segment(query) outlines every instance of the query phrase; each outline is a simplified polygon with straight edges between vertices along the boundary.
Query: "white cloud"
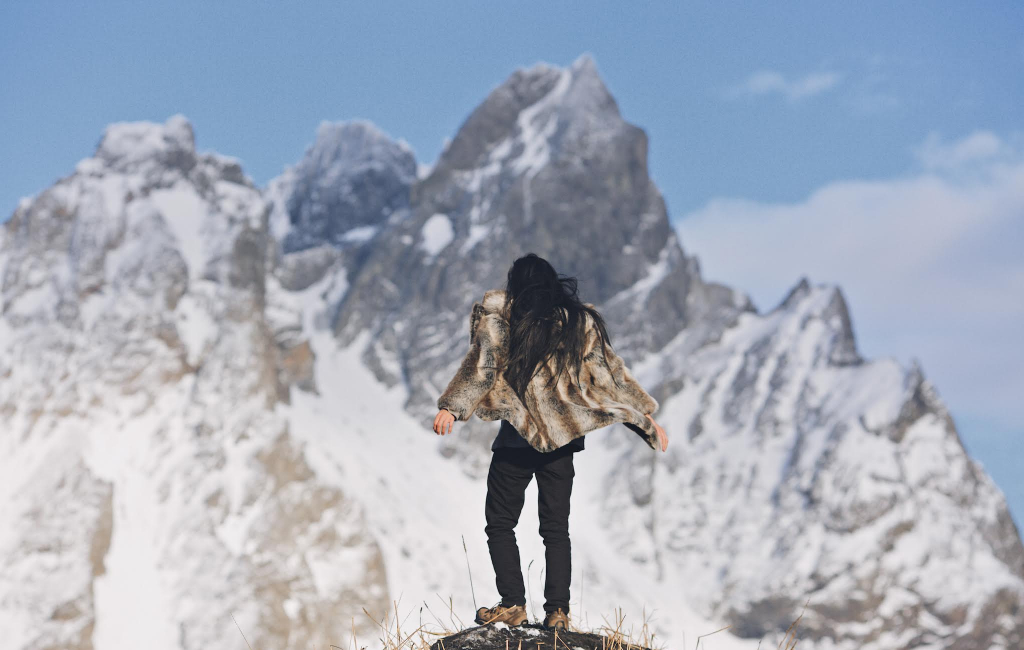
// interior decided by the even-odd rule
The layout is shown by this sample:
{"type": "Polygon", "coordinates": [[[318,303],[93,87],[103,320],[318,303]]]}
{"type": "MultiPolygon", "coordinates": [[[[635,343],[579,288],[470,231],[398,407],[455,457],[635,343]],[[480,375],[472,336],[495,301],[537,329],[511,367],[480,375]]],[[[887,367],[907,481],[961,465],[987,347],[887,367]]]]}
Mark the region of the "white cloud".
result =
{"type": "Polygon", "coordinates": [[[972,164],[996,161],[1011,161],[1020,154],[1021,147],[1019,143],[1005,142],[992,132],[987,130],[978,130],[959,140],[945,143],[937,132],[930,132],[923,143],[914,149],[914,154],[924,167],[931,169],[957,169],[972,164]]]}
{"type": "Polygon", "coordinates": [[[876,53],[867,53],[858,56],[839,67],[850,68],[845,73],[831,69],[835,64],[830,60],[823,61],[820,65],[821,70],[798,76],[787,77],[783,72],[767,69],[756,71],[740,82],[725,88],[721,95],[726,99],[732,100],[744,97],[772,95],[779,95],[792,104],[837,88],[842,84],[844,90],[838,98],[854,115],[865,116],[891,113],[902,108],[905,102],[896,91],[898,87],[892,79],[893,67],[897,70],[913,63],[902,58],[876,53]]]}
{"type": "Polygon", "coordinates": [[[802,274],[815,283],[838,283],[849,301],[860,350],[869,357],[893,356],[905,362],[916,356],[954,413],[990,418],[1010,428],[1024,429],[1024,343],[1024,254],[1024,147],[1019,133],[1005,140],[987,131],[978,131],[950,143],[933,134],[912,151],[921,165],[902,177],[879,181],[843,180],[828,183],[798,203],[769,203],[729,198],[716,199],[676,222],[684,245],[699,256],[705,276],[746,290],[762,311],[775,305],[802,274]]]}
{"type": "Polygon", "coordinates": [[[752,74],[745,80],[727,90],[726,96],[730,98],[753,95],[762,95],[776,93],[785,97],[790,101],[795,101],[821,93],[834,87],[840,82],[841,74],[834,72],[815,72],[807,74],[802,77],[787,80],[782,73],[771,70],[762,70],[752,74]]]}

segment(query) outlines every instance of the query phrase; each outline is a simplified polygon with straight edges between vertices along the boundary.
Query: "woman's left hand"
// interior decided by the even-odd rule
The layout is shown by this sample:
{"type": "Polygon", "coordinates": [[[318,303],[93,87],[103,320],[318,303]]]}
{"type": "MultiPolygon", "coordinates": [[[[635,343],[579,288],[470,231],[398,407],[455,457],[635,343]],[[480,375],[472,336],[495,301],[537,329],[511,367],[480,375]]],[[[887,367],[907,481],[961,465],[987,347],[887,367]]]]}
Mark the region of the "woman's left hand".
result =
{"type": "Polygon", "coordinates": [[[451,432],[455,419],[455,415],[445,409],[440,409],[434,421],[433,429],[437,435],[445,435],[451,432]]]}
{"type": "Polygon", "coordinates": [[[645,414],[655,427],[657,436],[658,444],[663,452],[667,451],[668,441],[667,432],[656,422],[650,414],[645,414]]]}

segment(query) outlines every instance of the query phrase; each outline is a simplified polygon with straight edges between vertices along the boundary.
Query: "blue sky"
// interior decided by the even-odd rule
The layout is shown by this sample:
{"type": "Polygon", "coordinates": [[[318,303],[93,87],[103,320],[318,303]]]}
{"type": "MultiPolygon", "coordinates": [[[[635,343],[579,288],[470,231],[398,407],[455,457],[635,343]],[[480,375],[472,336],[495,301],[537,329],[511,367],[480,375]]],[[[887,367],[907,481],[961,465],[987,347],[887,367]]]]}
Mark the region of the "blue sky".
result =
{"type": "Polygon", "coordinates": [[[0,150],[0,220],[8,218],[19,198],[40,192],[92,152],[107,123],[130,120],[162,120],[179,111],[193,122],[199,148],[236,156],[260,186],[299,159],[321,121],[366,118],[412,146],[421,162],[430,164],[473,107],[516,68],[543,61],[563,66],[589,51],[627,120],[645,129],[650,138],[650,167],[688,252],[699,255],[705,275],[748,291],[760,309],[771,308],[803,274],[813,282],[838,282],[848,298],[862,354],[918,360],[950,407],[967,446],[1006,491],[1018,523],[1024,520],[1024,375],[1024,257],[1019,252],[1024,236],[1024,4],[1015,2],[704,3],[415,3],[215,2],[4,3],[0,8],[0,150]]]}

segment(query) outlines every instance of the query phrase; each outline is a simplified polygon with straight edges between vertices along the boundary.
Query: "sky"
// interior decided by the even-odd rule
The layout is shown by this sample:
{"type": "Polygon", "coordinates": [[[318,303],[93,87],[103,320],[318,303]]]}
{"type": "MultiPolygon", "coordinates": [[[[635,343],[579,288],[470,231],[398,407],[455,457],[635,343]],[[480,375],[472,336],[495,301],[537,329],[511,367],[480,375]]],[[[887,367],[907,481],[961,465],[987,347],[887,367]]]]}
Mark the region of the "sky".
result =
{"type": "Polygon", "coordinates": [[[649,135],[649,167],[687,252],[698,256],[704,277],[746,290],[761,311],[772,308],[801,277],[842,287],[862,355],[918,362],[950,409],[966,446],[1006,494],[1018,525],[1024,518],[1024,341],[1024,110],[1024,2],[705,3],[673,2],[617,3],[339,2],[44,2],[0,4],[0,221],[8,219],[20,197],[37,195],[93,152],[106,125],[117,121],[163,120],[180,111],[193,123],[198,148],[235,156],[260,186],[300,159],[322,120],[367,119],[413,148],[421,164],[432,164],[471,110],[515,70],[541,62],[565,66],[588,51],[626,119],[649,135]]]}

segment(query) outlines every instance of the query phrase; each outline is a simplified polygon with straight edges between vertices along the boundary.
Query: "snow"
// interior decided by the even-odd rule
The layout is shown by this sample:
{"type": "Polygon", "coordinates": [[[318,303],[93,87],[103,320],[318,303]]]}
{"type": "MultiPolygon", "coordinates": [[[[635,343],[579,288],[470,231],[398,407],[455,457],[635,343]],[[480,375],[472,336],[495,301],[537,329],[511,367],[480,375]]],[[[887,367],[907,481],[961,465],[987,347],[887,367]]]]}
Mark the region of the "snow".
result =
{"type": "Polygon", "coordinates": [[[8,318],[29,319],[44,319],[52,314],[53,307],[59,299],[59,294],[52,282],[47,283],[24,291],[13,304],[8,306],[7,312],[8,318]]]}
{"type": "Polygon", "coordinates": [[[572,72],[568,68],[559,71],[559,78],[553,89],[541,99],[519,113],[517,120],[521,140],[524,147],[523,151],[511,166],[516,172],[529,176],[533,176],[548,163],[551,155],[549,140],[558,125],[557,105],[565,95],[572,80],[572,72]]]}
{"type": "Polygon", "coordinates": [[[364,242],[369,240],[380,230],[380,226],[369,226],[359,226],[346,231],[342,238],[345,241],[360,242],[364,242]]]}
{"type": "Polygon", "coordinates": [[[412,150],[404,140],[395,140],[369,120],[360,118],[339,122],[322,121],[317,129],[315,142],[306,152],[301,162],[293,170],[297,177],[314,178],[319,186],[337,185],[369,168],[406,171],[406,161],[412,161],[412,166],[408,171],[411,182],[415,173],[415,165],[412,150]]]}
{"type": "Polygon", "coordinates": [[[178,248],[184,257],[191,277],[200,277],[205,268],[207,240],[210,234],[207,224],[209,217],[209,207],[191,184],[181,180],[170,188],[154,190],[148,198],[157,208],[175,236],[178,248]]]}
{"type": "Polygon", "coordinates": [[[281,241],[291,228],[290,218],[286,208],[286,198],[293,190],[296,180],[296,169],[287,167],[280,175],[269,182],[264,194],[271,205],[271,210],[268,221],[268,233],[277,241],[281,241]]]}
{"type": "Polygon", "coordinates": [[[481,224],[471,224],[469,230],[469,235],[460,247],[460,254],[465,254],[488,236],[492,232],[492,227],[481,224]]]}
{"type": "MultiPolygon", "coordinates": [[[[360,350],[371,341],[363,334],[347,348],[338,349],[328,331],[316,333],[311,341],[318,360],[316,381],[319,386],[333,386],[329,400],[298,391],[291,405],[276,406],[303,442],[321,452],[308,456],[318,476],[335,484],[361,504],[384,552],[390,592],[400,598],[399,610],[418,607],[418,603],[453,596],[457,612],[476,610],[470,597],[461,540],[464,535],[477,598],[490,602],[484,594],[493,592],[493,577],[483,529],[483,499],[485,490],[481,479],[471,479],[437,456],[437,435],[400,408],[407,396],[401,384],[391,389],[382,388],[360,362],[360,350]],[[437,459],[438,466],[425,472],[424,459],[437,459]],[[404,531],[419,531],[414,544],[404,531]]],[[[577,481],[574,486],[574,509],[569,521],[576,565],[581,573],[599,567],[604,578],[601,586],[587,584],[586,603],[580,604],[581,579],[574,574],[572,610],[597,626],[602,614],[623,606],[628,621],[639,621],[641,609],[657,607],[673,630],[711,630],[716,625],[690,611],[671,582],[659,583],[654,577],[639,573],[626,562],[605,560],[616,555],[599,520],[602,477],[620,458],[614,450],[601,451],[600,436],[636,436],[621,429],[587,434],[594,437],[586,453],[577,456],[577,481]]],[[[532,561],[532,570],[525,572],[533,598],[528,608],[534,621],[542,617],[543,585],[539,568],[544,565],[544,546],[535,530],[537,518],[536,486],[530,483],[519,530],[532,530],[534,534],[519,533],[519,543],[524,568],[532,561]]],[[[707,648],[754,648],[757,644],[721,637],[707,648]]]]}
{"type": "Polygon", "coordinates": [[[162,527],[159,517],[159,502],[143,460],[153,447],[152,434],[159,429],[162,409],[157,408],[133,419],[130,427],[131,435],[126,435],[125,424],[109,418],[90,432],[88,463],[106,479],[115,483],[113,535],[105,562],[106,572],[94,581],[97,617],[93,640],[96,648],[122,648],[147,647],[156,650],[177,650],[178,625],[170,616],[173,611],[171,599],[165,590],[158,548],[162,527]]]}
{"type": "Polygon", "coordinates": [[[111,123],[105,130],[95,156],[118,170],[133,171],[140,165],[153,163],[165,158],[171,152],[195,153],[194,137],[191,125],[183,114],[175,114],[168,118],[163,124],[145,121],[111,123]]]}
{"type": "MultiPolygon", "coordinates": [[[[104,172],[105,168],[104,162],[96,158],[84,158],[77,163],[75,167],[75,173],[84,176],[99,176],[104,172]]],[[[27,197],[21,201],[32,200],[27,197]]]]}
{"type": "Polygon", "coordinates": [[[424,250],[429,258],[434,257],[448,246],[454,238],[454,229],[450,218],[445,214],[435,213],[425,221],[422,227],[420,247],[424,250]]]}
{"type": "Polygon", "coordinates": [[[671,256],[672,247],[667,242],[660,252],[656,261],[648,266],[647,272],[644,277],[629,287],[612,296],[607,302],[612,305],[621,300],[637,300],[639,305],[668,275],[672,270],[671,256]]]}
{"type": "MultiPolygon", "coordinates": [[[[583,62],[579,60],[570,68],[556,68],[540,63],[529,72],[539,74],[553,71],[557,76],[556,82],[550,91],[531,105],[520,111],[516,122],[517,132],[493,145],[488,155],[488,162],[480,167],[464,172],[471,177],[466,185],[468,192],[479,193],[483,179],[495,176],[505,167],[517,174],[524,175],[524,184],[549,163],[552,155],[551,140],[558,128],[562,105],[566,102],[571,88],[587,75],[583,62]]],[[[529,199],[525,200],[529,210],[529,199]]]]}
{"type": "Polygon", "coordinates": [[[216,335],[217,325],[210,313],[202,292],[196,291],[183,297],[175,310],[177,330],[187,352],[187,360],[190,365],[196,366],[200,363],[208,344],[212,342],[216,335]]]}
{"type": "MultiPolygon", "coordinates": [[[[285,292],[272,274],[266,277],[266,306],[219,273],[241,228],[258,228],[264,197],[250,188],[215,178],[204,193],[154,159],[192,148],[191,128],[180,115],[163,124],[125,123],[109,128],[96,158],[78,163],[77,177],[55,188],[49,200],[74,216],[72,246],[23,254],[4,239],[0,268],[21,271],[3,295],[6,311],[0,318],[0,408],[7,436],[0,437],[0,580],[0,626],[10,647],[65,647],[73,626],[93,623],[96,649],[239,646],[233,614],[242,628],[265,637],[258,647],[278,647],[268,616],[297,636],[313,618],[343,622],[335,607],[356,600],[396,601],[402,613],[449,598],[462,619],[496,598],[483,521],[484,476],[474,471],[470,429],[462,424],[443,442],[430,429],[431,413],[407,411],[411,382],[398,355],[367,329],[341,348],[330,324],[349,288],[348,269],[335,268],[305,291],[285,292]],[[275,362],[269,331],[311,343],[317,394],[291,387],[291,404],[266,402],[275,362]],[[92,272],[98,281],[73,327],[55,323],[55,306],[92,272]],[[93,575],[90,533],[102,526],[104,489],[112,494],[113,532],[100,575],[93,575]],[[177,250],[188,266],[187,290],[171,311],[164,302],[167,284],[181,268],[177,250]],[[364,364],[369,349],[399,381],[387,387],[364,364]],[[53,618],[56,607],[73,600],[82,612],[66,622],[53,618]],[[448,441],[457,442],[455,456],[441,453],[448,441]]],[[[921,378],[891,359],[839,366],[827,362],[841,323],[828,316],[835,289],[817,285],[768,315],[744,313],[717,340],[702,339],[689,327],[632,370],[645,386],[669,378],[679,390],[663,399],[657,418],[673,440],[665,454],[653,453],[621,425],[588,433],[587,450],[577,456],[570,529],[573,545],[572,611],[576,623],[595,628],[619,606],[635,630],[651,611],[650,631],[672,648],[725,626],[726,612],[754,609],[763,598],[810,599],[822,609],[880,598],[869,622],[815,620],[845,639],[842,649],[902,647],[918,632],[953,633],[924,609],[912,629],[899,629],[899,617],[925,603],[942,611],[965,605],[971,627],[982,603],[999,589],[1022,594],[1024,585],[996,555],[993,529],[1006,507],[992,480],[976,471],[940,409],[907,423],[902,439],[886,436],[921,378]]],[[[558,112],[598,92],[591,59],[580,57],[549,94],[520,115],[519,137],[496,144],[487,163],[458,177],[470,188],[482,188],[510,165],[528,178],[547,163],[558,112]]],[[[532,619],[542,617],[544,545],[537,531],[537,489],[530,483],[518,533],[532,619]]],[[[320,128],[315,155],[371,166],[385,142],[366,124],[320,128]]],[[[426,220],[418,237],[427,256],[436,257],[455,239],[453,217],[438,212],[426,220]]],[[[484,198],[472,204],[463,252],[502,230],[484,198]]],[[[672,247],[666,245],[641,280],[618,296],[640,301],[670,273],[672,247]]],[[[723,632],[701,640],[705,648],[756,648],[760,643],[723,632]]],[[[360,226],[345,235],[355,242],[390,232],[360,226]]],[[[285,233],[287,216],[276,202],[270,227],[285,233]]],[[[267,190],[278,199],[295,177],[289,172],[267,190]]],[[[474,424],[474,433],[491,437],[498,426],[474,424]]],[[[419,323],[398,320],[394,330],[403,335],[419,323]]],[[[424,331],[427,346],[447,332],[424,331]]],[[[323,645],[322,639],[294,639],[294,644],[323,645]]]]}
{"type": "MultiPolygon", "coordinates": [[[[887,359],[848,367],[827,366],[827,348],[837,325],[823,316],[833,292],[817,286],[788,309],[761,316],[743,314],[718,342],[689,355],[686,372],[689,384],[663,403],[657,419],[669,431],[678,431],[665,464],[676,468],[671,479],[655,470],[652,506],[640,507],[625,499],[607,502],[606,521],[637,530],[656,522],[653,535],[671,552],[661,555],[667,580],[685,583],[689,594],[709,594],[704,605],[792,593],[808,593],[817,603],[847,599],[851,584],[843,574],[852,565],[869,572],[879,557],[888,580],[921,586],[922,592],[949,594],[949,602],[980,602],[1001,583],[999,562],[965,531],[974,525],[953,522],[967,515],[945,496],[929,503],[921,495],[934,495],[938,479],[949,484],[938,493],[954,492],[971,480],[964,469],[963,456],[941,418],[926,416],[913,423],[900,444],[874,431],[890,425],[907,395],[906,378],[914,372],[887,359]],[[916,522],[913,529],[897,537],[892,552],[880,553],[886,534],[906,521],[916,522]],[[750,386],[739,393],[732,384],[751,367],[745,357],[760,349],[750,386]],[[800,576],[835,576],[816,593],[800,576]],[[965,546],[937,553],[936,539],[944,535],[965,546]],[[684,434],[698,417],[704,432],[690,442],[684,434]],[[972,570],[955,569],[955,558],[974,557],[972,570]],[[756,424],[770,413],[775,426],[766,430],[756,424]],[[735,418],[723,417],[736,407],[741,409],[735,418]],[[965,578],[951,584],[952,572],[965,578]],[[788,539],[780,554],[777,540],[788,539]],[[828,527],[851,528],[839,534],[828,527]]],[[[646,537],[621,534],[615,547],[618,554],[659,562],[646,537]]],[[[630,491],[630,483],[647,474],[644,466],[613,472],[609,490],[630,491]]],[[[653,380],[651,364],[638,364],[633,374],[653,380]]],[[[899,612],[904,605],[887,599],[881,612],[899,612]]],[[[669,346],[684,346],[682,337],[669,346]]],[[[855,634],[854,624],[843,632],[855,634]]]]}

